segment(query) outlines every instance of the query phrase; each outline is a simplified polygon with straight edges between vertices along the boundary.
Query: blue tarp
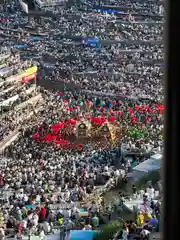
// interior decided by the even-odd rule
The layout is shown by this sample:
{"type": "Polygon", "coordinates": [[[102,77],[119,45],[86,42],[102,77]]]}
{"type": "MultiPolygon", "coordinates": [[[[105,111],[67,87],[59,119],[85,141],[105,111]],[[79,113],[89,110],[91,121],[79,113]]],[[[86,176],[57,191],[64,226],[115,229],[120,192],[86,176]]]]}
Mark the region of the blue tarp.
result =
{"type": "Polygon", "coordinates": [[[39,36],[36,36],[32,37],[32,40],[35,41],[40,41],[41,39],[41,37],[39,36]]]}
{"type": "Polygon", "coordinates": [[[86,46],[97,47],[95,48],[100,48],[100,40],[98,39],[92,38],[88,38],[83,41],[84,42],[86,46]]]}
{"type": "Polygon", "coordinates": [[[17,44],[12,47],[16,48],[20,48],[18,49],[23,48],[27,47],[27,44],[17,44]]]}
{"type": "Polygon", "coordinates": [[[117,14],[124,14],[122,12],[118,10],[108,9],[102,9],[96,8],[98,9],[94,9],[93,11],[98,12],[112,14],[112,13],[117,14]]]}
{"type": "Polygon", "coordinates": [[[40,41],[41,39],[41,37],[39,36],[30,36],[32,37],[28,37],[27,40],[32,41],[40,41]]]}
{"type": "Polygon", "coordinates": [[[72,230],[70,231],[69,240],[92,240],[94,235],[96,232],[101,232],[97,230],[72,230]]]}

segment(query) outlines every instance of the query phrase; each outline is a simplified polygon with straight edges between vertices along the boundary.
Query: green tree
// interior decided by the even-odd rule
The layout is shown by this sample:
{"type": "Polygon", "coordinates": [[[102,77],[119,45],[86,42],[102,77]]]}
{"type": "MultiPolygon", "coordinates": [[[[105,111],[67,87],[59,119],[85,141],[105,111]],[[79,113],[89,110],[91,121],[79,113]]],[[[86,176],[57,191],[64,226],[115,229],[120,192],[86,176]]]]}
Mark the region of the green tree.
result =
{"type": "Polygon", "coordinates": [[[102,232],[98,233],[95,235],[93,240],[107,240],[112,239],[115,234],[120,230],[123,228],[123,221],[121,220],[116,220],[109,224],[106,224],[104,227],[103,225],[102,232]]]}
{"type": "MultiPolygon", "coordinates": [[[[114,236],[118,231],[123,229],[124,222],[123,219],[119,219],[121,220],[117,220],[109,224],[104,225],[103,229],[102,227],[102,232],[98,233],[95,235],[93,240],[106,240],[113,239],[114,236]]],[[[145,187],[148,181],[151,181],[154,186],[161,178],[160,170],[155,170],[148,173],[144,176],[138,181],[135,184],[137,187],[137,189],[145,187]]],[[[135,183],[130,181],[127,187],[130,189],[132,188],[132,183],[133,185],[135,183]]],[[[136,211],[133,212],[136,214],[136,211]]],[[[136,218],[137,217],[133,218],[136,219],[136,218]]]]}

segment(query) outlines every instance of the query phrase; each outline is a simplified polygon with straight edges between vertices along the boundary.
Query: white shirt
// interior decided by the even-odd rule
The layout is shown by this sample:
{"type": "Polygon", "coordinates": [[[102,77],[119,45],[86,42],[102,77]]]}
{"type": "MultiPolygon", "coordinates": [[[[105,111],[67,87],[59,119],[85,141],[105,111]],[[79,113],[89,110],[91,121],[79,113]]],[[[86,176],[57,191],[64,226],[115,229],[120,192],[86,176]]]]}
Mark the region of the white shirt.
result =
{"type": "Polygon", "coordinates": [[[96,204],[92,204],[90,207],[90,211],[92,212],[96,212],[98,209],[97,205],[96,204]]]}
{"type": "Polygon", "coordinates": [[[123,240],[127,240],[128,239],[128,235],[129,233],[127,231],[123,230],[122,238],[123,240]]]}
{"type": "Polygon", "coordinates": [[[64,218],[70,218],[71,216],[71,209],[67,210],[64,210],[63,212],[64,218]]]}
{"type": "Polygon", "coordinates": [[[21,188],[21,190],[20,188],[18,192],[22,194],[24,191],[25,190],[21,188]]]}
{"type": "Polygon", "coordinates": [[[116,176],[120,176],[120,174],[119,170],[116,170],[115,174],[116,176]]]}
{"type": "Polygon", "coordinates": [[[33,225],[37,226],[38,224],[38,222],[39,218],[37,214],[36,213],[33,217],[32,221],[33,225]]]}
{"type": "Polygon", "coordinates": [[[148,188],[148,190],[147,190],[149,194],[150,199],[151,198],[154,198],[154,191],[155,193],[154,188],[148,188]]]}
{"type": "Polygon", "coordinates": [[[28,201],[28,197],[25,193],[24,197],[24,201],[27,202],[28,201]]]}
{"type": "Polygon", "coordinates": [[[20,209],[18,209],[17,212],[18,215],[22,215],[22,213],[20,209]]]}
{"type": "Polygon", "coordinates": [[[64,194],[64,198],[67,202],[68,201],[70,196],[70,192],[68,191],[67,190],[64,194]]]}
{"type": "Polygon", "coordinates": [[[150,235],[150,231],[149,231],[145,229],[143,229],[140,234],[143,238],[144,237],[148,235],[149,233],[150,235]]]}
{"type": "Polygon", "coordinates": [[[40,240],[44,240],[45,238],[45,234],[43,230],[42,230],[39,235],[40,240]]]}
{"type": "Polygon", "coordinates": [[[16,198],[23,199],[24,195],[23,193],[20,193],[16,195],[16,198]]]}
{"type": "Polygon", "coordinates": [[[149,193],[147,191],[144,195],[148,198],[149,198],[149,193]]]}
{"type": "Polygon", "coordinates": [[[55,187],[54,185],[50,185],[49,188],[52,192],[53,191],[55,187]]]}
{"type": "Polygon", "coordinates": [[[36,198],[36,202],[38,202],[39,203],[41,199],[40,195],[37,195],[36,198]]]}
{"type": "Polygon", "coordinates": [[[22,222],[22,226],[23,228],[27,228],[27,221],[24,219],[22,222]]]}
{"type": "Polygon", "coordinates": [[[78,208],[74,206],[72,209],[72,214],[75,214],[80,212],[78,208]]]}
{"type": "Polygon", "coordinates": [[[46,233],[50,232],[50,226],[48,222],[44,222],[43,227],[43,228],[46,233]]]}
{"type": "Polygon", "coordinates": [[[38,220],[33,218],[32,221],[31,221],[34,226],[37,226],[38,224],[38,220]]]}
{"type": "Polygon", "coordinates": [[[108,171],[108,166],[105,166],[104,169],[104,171],[108,171]]]}
{"type": "Polygon", "coordinates": [[[33,216],[33,213],[32,213],[28,215],[28,219],[31,220],[33,216]]]}
{"type": "Polygon", "coordinates": [[[0,236],[2,240],[5,236],[5,234],[3,228],[0,228],[0,236]]]}
{"type": "Polygon", "coordinates": [[[144,190],[141,189],[139,192],[141,197],[143,197],[144,193],[144,190]]]}

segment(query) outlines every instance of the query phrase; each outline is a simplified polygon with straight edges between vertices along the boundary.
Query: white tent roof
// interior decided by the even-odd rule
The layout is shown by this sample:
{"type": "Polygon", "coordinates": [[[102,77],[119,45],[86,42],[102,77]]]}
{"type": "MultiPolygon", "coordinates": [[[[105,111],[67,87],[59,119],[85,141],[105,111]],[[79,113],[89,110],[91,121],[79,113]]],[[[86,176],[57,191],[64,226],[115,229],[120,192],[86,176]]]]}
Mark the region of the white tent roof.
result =
{"type": "Polygon", "coordinates": [[[161,168],[161,161],[163,156],[160,154],[154,154],[151,158],[141,163],[135,167],[133,168],[133,172],[132,172],[128,174],[128,177],[137,179],[141,177],[145,174],[154,170],[157,170],[161,168]]]}
{"type": "Polygon", "coordinates": [[[154,155],[149,159],[140,164],[133,168],[133,172],[134,170],[138,171],[147,172],[155,170],[160,169],[161,165],[161,163],[162,155],[160,154],[156,154],[154,155]]]}
{"type": "Polygon", "coordinates": [[[152,154],[151,159],[158,160],[160,159],[161,160],[163,156],[162,154],[157,153],[153,155],[152,154]]]}

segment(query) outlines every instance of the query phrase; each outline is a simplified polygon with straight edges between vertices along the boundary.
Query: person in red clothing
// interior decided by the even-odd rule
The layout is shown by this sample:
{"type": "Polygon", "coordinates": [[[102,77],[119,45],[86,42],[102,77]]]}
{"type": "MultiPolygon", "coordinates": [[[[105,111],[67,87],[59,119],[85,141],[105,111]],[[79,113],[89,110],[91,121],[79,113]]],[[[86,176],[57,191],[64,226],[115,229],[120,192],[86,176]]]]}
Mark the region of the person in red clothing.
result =
{"type": "Polygon", "coordinates": [[[4,184],[4,182],[2,174],[0,172],[0,186],[3,186],[4,184]]]}
{"type": "Polygon", "coordinates": [[[20,223],[22,222],[18,223],[17,228],[18,233],[22,233],[22,223],[20,223]]]}
{"type": "Polygon", "coordinates": [[[40,210],[39,217],[40,221],[41,221],[45,220],[46,214],[46,209],[42,206],[40,210]]]}

